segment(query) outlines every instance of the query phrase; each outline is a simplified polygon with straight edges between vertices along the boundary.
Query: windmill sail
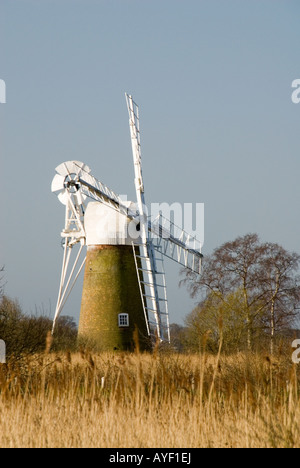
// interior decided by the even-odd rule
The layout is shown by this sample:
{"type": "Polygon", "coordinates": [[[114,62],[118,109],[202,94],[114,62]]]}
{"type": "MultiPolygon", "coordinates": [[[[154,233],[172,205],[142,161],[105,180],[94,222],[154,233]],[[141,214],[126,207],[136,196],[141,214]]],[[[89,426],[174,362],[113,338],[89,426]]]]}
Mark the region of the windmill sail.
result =
{"type": "Polygon", "coordinates": [[[201,270],[201,261],[203,257],[201,250],[201,242],[195,237],[189,234],[181,228],[177,226],[172,222],[160,215],[152,222],[149,222],[149,233],[153,238],[153,244],[154,248],[165,256],[175,261],[186,268],[200,274],[201,270]]]}
{"type": "MultiPolygon", "coordinates": [[[[159,340],[164,340],[164,332],[162,322],[161,297],[160,299],[157,277],[158,273],[154,249],[152,243],[151,237],[149,237],[149,228],[145,202],[144,187],[141,162],[141,151],[139,121],[139,112],[138,107],[130,95],[126,94],[126,98],[129,116],[129,122],[131,138],[133,159],[134,164],[135,184],[140,223],[140,246],[139,244],[140,254],[138,257],[142,266],[137,271],[144,311],[149,323],[148,330],[155,328],[155,334],[159,340]],[[154,318],[152,323],[150,319],[151,315],[154,318]]],[[[169,337],[169,331],[167,328],[167,334],[169,337]]],[[[136,257],[136,265],[138,265],[136,257]]]]}
{"type": "Polygon", "coordinates": [[[137,272],[140,283],[140,287],[141,295],[144,306],[145,315],[149,317],[154,316],[154,322],[149,318],[149,324],[155,326],[158,339],[170,341],[169,319],[167,301],[165,273],[163,266],[163,256],[166,256],[176,261],[182,265],[195,271],[200,271],[201,261],[200,244],[193,238],[182,230],[176,229],[174,223],[170,223],[160,215],[157,219],[152,222],[148,220],[145,207],[145,192],[142,174],[141,157],[141,148],[139,114],[139,108],[130,95],[126,94],[126,98],[129,116],[129,120],[135,176],[135,184],[140,217],[141,229],[140,261],[144,262],[141,268],[137,268],[137,272]]]}

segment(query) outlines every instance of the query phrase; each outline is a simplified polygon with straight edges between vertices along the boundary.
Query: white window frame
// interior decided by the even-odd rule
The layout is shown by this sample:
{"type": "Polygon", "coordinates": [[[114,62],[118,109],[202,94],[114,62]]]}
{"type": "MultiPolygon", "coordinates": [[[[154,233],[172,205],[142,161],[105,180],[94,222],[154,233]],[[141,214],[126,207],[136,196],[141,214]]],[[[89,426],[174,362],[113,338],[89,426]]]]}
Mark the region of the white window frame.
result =
{"type": "Polygon", "coordinates": [[[125,313],[120,313],[122,314],[118,314],[118,326],[121,328],[128,328],[129,326],[129,314],[125,313]]]}

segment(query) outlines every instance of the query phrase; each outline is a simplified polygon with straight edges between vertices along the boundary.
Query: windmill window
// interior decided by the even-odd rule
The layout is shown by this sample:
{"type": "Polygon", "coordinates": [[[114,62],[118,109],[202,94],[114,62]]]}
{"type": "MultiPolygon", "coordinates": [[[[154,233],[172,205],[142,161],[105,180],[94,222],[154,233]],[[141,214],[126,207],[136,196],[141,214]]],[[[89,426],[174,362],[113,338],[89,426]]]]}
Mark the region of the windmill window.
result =
{"type": "Polygon", "coordinates": [[[119,327],[129,327],[129,314],[119,314],[118,317],[118,323],[119,327]]]}

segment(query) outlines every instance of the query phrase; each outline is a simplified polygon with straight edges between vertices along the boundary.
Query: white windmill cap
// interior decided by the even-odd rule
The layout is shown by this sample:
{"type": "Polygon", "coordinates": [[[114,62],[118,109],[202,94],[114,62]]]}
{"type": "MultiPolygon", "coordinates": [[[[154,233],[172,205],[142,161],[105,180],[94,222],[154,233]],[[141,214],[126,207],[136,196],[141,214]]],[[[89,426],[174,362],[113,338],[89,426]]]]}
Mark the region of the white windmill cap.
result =
{"type": "MultiPolygon", "coordinates": [[[[139,232],[136,228],[137,224],[126,216],[106,205],[98,202],[90,202],[87,207],[85,214],[84,223],[86,235],[86,245],[130,245],[133,241],[137,244],[139,236],[139,232]]],[[[128,209],[133,204],[129,201],[128,209]]]]}

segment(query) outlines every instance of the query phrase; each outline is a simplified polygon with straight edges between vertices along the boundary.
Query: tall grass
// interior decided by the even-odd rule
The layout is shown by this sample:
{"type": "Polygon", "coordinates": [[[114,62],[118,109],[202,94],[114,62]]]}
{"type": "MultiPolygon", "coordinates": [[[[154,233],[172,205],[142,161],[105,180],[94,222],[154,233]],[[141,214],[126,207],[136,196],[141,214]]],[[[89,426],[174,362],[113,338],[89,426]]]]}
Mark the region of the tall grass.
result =
{"type": "Polygon", "coordinates": [[[201,354],[197,355],[159,354],[119,354],[82,352],[78,353],[47,353],[24,357],[16,361],[11,360],[7,365],[0,365],[0,447],[115,447],[120,448],[143,447],[167,448],[218,447],[300,447],[299,371],[289,358],[280,357],[271,359],[259,354],[237,354],[230,356],[201,354]]]}

